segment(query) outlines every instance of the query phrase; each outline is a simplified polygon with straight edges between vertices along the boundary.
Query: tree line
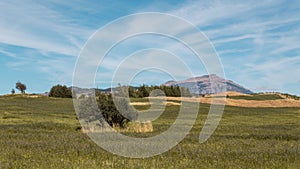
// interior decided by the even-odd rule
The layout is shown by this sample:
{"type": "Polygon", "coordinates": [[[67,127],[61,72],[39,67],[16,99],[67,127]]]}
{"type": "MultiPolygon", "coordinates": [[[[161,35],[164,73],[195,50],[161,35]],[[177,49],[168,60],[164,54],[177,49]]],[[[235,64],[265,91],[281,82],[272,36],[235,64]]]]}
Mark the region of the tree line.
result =
{"type": "Polygon", "coordinates": [[[114,94],[124,96],[129,95],[130,98],[138,98],[149,97],[151,92],[155,90],[159,90],[163,92],[156,92],[156,95],[154,96],[162,96],[164,95],[170,97],[182,97],[180,96],[186,97],[190,97],[192,96],[188,88],[179,86],[162,86],[164,85],[158,86],[151,86],[143,85],[139,87],[125,86],[121,86],[117,87],[114,91],[114,94]]]}
{"type": "MultiPolygon", "coordinates": [[[[155,90],[159,90],[163,92],[160,92],[156,93],[156,96],[162,96],[164,95],[170,97],[179,97],[183,96],[184,97],[188,97],[192,96],[188,88],[179,86],[151,86],[143,85],[139,87],[127,86],[123,86],[119,85],[118,87],[112,89],[112,93],[117,96],[122,96],[124,97],[128,96],[131,98],[140,98],[149,97],[151,92],[155,90]]],[[[57,85],[52,87],[49,93],[49,97],[72,98],[72,90],[66,86],[64,85],[57,85]]],[[[99,96],[104,93],[99,89],[95,89],[95,96],[99,96]]]]}

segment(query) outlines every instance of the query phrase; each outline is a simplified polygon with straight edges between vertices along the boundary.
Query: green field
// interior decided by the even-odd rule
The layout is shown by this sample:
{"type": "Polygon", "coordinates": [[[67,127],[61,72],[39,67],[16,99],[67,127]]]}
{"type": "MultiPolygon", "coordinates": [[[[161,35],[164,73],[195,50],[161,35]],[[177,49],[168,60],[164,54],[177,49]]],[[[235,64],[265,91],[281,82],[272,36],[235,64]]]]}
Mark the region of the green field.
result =
{"type": "MultiPolygon", "coordinates": [[[[78,122],[74,111],[72,99],[60,99],[43,97],[39,98],[32,98],[17,96],[1,96],[0,101],[0,168],[300,168],[300,112],[299,108],[254,108],[226,107],[223,117],[217,129],[210,139],[203,144],[199,144],[199,134],[209,110],[209,105],[205,104],[201,104],[199,111],[198,117],[194,126],[187,137],[170,151],[154,157],[143,159],[134,159],[117,156],[105,151],[99,147],[77,128],[81,127],[78,122]]],[[[181,106],[167,106],[162,116],[153,122],[154,132],[147,134],[133,134],[141,137],[146,137],[154,134],[158,134],[166,129],[175,119],[180,107],[181,106]]],[[[144,109],[149,107],[138,106],[138,109],[144,109]]]]}

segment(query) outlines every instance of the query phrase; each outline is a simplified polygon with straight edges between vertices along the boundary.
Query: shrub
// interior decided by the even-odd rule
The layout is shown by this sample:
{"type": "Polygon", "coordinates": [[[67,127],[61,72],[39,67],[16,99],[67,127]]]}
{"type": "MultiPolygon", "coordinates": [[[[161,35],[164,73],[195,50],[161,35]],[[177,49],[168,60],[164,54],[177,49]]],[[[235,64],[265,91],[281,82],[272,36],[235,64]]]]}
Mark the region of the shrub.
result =
{"type": "Polygon", "coordinates": [[[63,85],[65,86],[59,85],[55,85],[57,86],[53,86],[50,91],[49,93],[49,97],[53,97],[66,98],[72,98],[72,93],[71,89],[67,88],[67,86],[63,85]]]}
{"type": "Polygon", "coordinates": [[[107,95],[103,94],[98,97],[98,105],[103,117],[107,123],[111,126],[118,126],[122,128],[125,127],[128,122],[136,118],[137,114],[137,113],[133,111],[129,105],[127,100],[125,98],[121,97],[115,98],[115,100],[113,100],[111,93],[110,95],[107,95]],[[115,105],[114,101],[118,104],[120,109],[119,111],[115,105]],[[124,116],[125,114],[126,116],[126,117],[124,116]]]}

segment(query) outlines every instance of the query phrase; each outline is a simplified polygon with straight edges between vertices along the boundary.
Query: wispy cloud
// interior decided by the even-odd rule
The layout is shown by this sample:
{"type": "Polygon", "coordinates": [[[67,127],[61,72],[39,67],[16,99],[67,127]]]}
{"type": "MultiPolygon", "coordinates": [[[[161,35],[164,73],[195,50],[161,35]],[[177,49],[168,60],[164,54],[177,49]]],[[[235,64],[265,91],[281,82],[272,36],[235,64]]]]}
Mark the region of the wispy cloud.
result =
{"type": "Polygon", "coordinates": [[[90,29],[81,25],[75,25],[65,16],[63,14],[53,10],[41,4],[30,1],[24,0],[26,1],[1,1],[0,4],[1,7],[0,14],[2,16],[0,24],[0,33],[1,31],[0,41],[3,43],[19,46],[27,47],[41,51],[54,52],[61,54],[76,56],[85,41],[93,31],[90,29]]]}
{"type": "Polygon", "coordinates": [[[9,52],[5,50],[0,49],[0,53],[5,56],[10,56],[8,57],[16,58],[16,54],[12,52],[9,52]]]}

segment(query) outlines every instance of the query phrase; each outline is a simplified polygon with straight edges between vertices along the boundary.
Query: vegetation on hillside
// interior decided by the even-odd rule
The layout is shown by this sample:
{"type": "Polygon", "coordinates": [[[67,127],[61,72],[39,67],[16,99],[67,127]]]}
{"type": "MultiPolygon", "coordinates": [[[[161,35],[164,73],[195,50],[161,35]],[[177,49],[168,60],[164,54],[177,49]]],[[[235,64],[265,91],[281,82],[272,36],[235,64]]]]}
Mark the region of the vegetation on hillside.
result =
{"type": "Polygon", "coordinates": [[[286,93],[282,93],[281,95],[285,96],[287,98],[296,100],[300,100],[300,97],[295,95],[293,95],[286,93]]]}

